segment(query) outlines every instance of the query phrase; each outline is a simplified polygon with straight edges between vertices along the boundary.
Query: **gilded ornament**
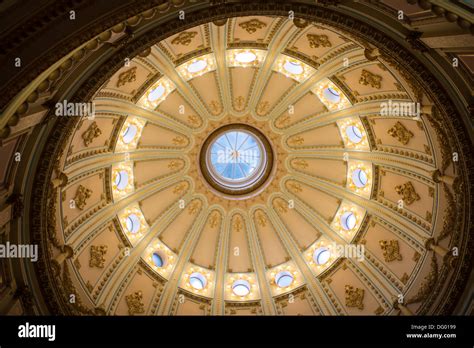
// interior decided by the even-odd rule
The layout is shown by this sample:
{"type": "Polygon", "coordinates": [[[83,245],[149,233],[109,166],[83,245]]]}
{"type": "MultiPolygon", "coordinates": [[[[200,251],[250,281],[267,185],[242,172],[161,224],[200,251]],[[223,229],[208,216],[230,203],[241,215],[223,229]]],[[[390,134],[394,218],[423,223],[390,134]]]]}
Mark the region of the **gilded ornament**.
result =
{"type": "Polygon", "coordinates": [[[126,296],[126,302],[128,309],[128,314],[130,315],[141,314],[145,312],[144,307],[144,305],[142,301],[143,300],[143,296],[142,291],[137,291],[133,293],[126,296]]]}
{"type": "Polygon", "coordinates": [[[196,200],[192,202],[189,204],[188,211],[189,214],[192,215],[193,215],[199,211],[201,205],[200,201],[196,200]]]}
{"type": "Polygon", "coordinates": [[[264,213],[261,211],[257,211],[255,215],[256,222],[262,227],[266,227],[267,221],[267,220],[264,213]]]}
{"type": "Polygon", "coordinates": [[[292,160],[292,164],[294,168],[299,169],[306,169],[308,166],[308,164],[306,160],[302,159],[297,159],[293,161],[292,160]]]}
{"type": "Polygon", "coordinates": [[[221,112],[222,108],[222,107],[218,101],[217,101],[214,100],[209,103],[209,107],[212,113],[212,114],[217,115],[221,112]]]}
{"type": "Polygon", "coordinates": [[[82,138],[84,142],[84,145],[87,147],[92,143],[95,138],[99,137],[102,133],[102,132],[99,128],[96,122],[95,121],[91,123],[91,124],[87,129],[82,135],[82,138]]]}
{"type": "Polygon", "coordinates": [[[216,211],[210,216],[209,221],[209,225],[211,228],[215,228],[217,226],[219,222],[219,218],[220,214],[216,211]]]}
{"type": "Polygon", "coordinates": [[[374,88],[378,89],[382,88],[381,87],[382,76],[374,74],[364,69],[363,69],[361,73],[361,76],[359,80],[359,83],[363,85],[369,85],[374,88]]]}
{"type": "Polygon", "coordinates": [[[420,196],[416,193],[415,189],[411,181],[409,181],[405,183],[406,184],[395,186],[395,190],[398,194],[402,196],[402,198],[405,204],[410,205],[414,202],[420,200],[420,196]]]}
{"type": "Polygon", "coordinates": [[[332,45],[328,39],[328,37],[329,36],[325,35],[307,34],[307,38],[310,46],[312,48],[317,48],[321,46],[324,47],[331,47],[332,45]]]}
{"type": "Polygon", "coordinates": [[[195,31],[190,31],[188,32],[184,31],[186,32],[181,32],[178,36],[174,38],[171,42],[174,45],[180,45],[189,46],[193,39],[197,34],[197,32],[195,31]]]}
{"type": "Polygon", "coordinates": [[[267,26],[267,24],[257,19],[252,19],[250,20],[245,22],[239,23],[239,25],[242,29],[246,30],[249,34],[253,34],[254,33],[259,29],[261,29],[267,26]]]}
{"type": "Polygon", "coordinates": [[[236,110],[241,111],[244,109],[245,105],[245,98],[243,96],[239,96],[234,99],[234,106],[236,110]]]}
{"type": "Polygon", "coordinates": [[[346,285],[345,288],[345,303],[347,307],[354,307],[363,310],[364,306],[363,302],[365,290],[360,288],[354,288],[354,287],[350,285],[346,285]]]}
{"type": "Polygon", "coordinates": [[[75,197],[74,196],[73,200],[75,203],[75,205],[78,209],[83,210],[86,204],[86,200],[91,197],[92,191],[93,190],[88,189],[82,185],[79,185],[76,192],[75,197]]]}
{"type": "Polygon", "coordinates": [[[185,138],[182,137],[182,136],[178,136],[174,138],[173,137],[172,141],[174,145],[178,146],[182,146],[187,143],[186,142],[185,138]]]}
{"type": "Polygon", "coordinates": [[[393,127],[388,130],[388,134],[395,138],[399,141],[404,145],[407,145],[412,137],[415,135],[405,127],[401,122],[397,121],[395,125],[393,127]]]}
{"type": "Polygon", "coordinates": [[[268,112],[270,105],[268,101],[261,101],[257,106],[256,110],[257,114],[261,116],[266,114],[268,112]]]}
{"type": "Polygon", "coordinates": [[[397,260],[401,261],[402,260],[402,256],[400,253],[398,240],[392,240],[388,241],[384,240],[380,240],[379,242],[381,249],[382,249],[384,258],[386,262],[391,262],[397,260]]]}
{"type": "Polygon", "coordinates": [[[116,87],[120,87],[128,83],[130,83],[136,80],[136,73],[137,67],[133,67],[128,70],[119,74],[117,84],[116,82],[116,87]]]}
{"type": "Polygon", "coordinates": [[[105,254],[107,253],[107,249],[108,249],[107,245],[100,245],[96,246],[92,244],[90,248],[90,252],[89,267],[91,267],[104,268],[105,262],[105,254]]]}
{"type": "Polygon", "coordinates": [[[292,145],[294,146],[297,145],[302,145],[304,142],[305,141],[303,137],[300,136],[296,136],[289,139],[291,140],[287,141],[292,145]]]}

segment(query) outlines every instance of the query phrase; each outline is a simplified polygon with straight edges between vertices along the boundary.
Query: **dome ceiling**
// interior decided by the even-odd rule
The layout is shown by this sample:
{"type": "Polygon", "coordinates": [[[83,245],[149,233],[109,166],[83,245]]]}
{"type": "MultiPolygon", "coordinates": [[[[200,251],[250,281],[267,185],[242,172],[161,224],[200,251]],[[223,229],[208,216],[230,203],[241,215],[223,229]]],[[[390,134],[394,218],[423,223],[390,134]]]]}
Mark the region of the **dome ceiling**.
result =
{"type": "Polygon", "coordinates": [[[401,310],[417,312],[438,266],[436,253],[426,250],[437,234],[437,246],[448,236],[444,224],[453,197],[447,184],[431,177],[442,157],[439,139],[426,116],[431,114],[430,102],[392,62],[369,54],[360,41],[329,26],[311,23],[297,27],[287,18],[264,16],[230,18],[223,26],[209,23],[189,28],[155,44],[136,58],[130,59],[94,95],[95,118],[82,118],[70,136],[53,181],[66,174],[68,183],[57,188],[54,217],[59,233],[53,238],[62,249],[51,249],[56,256],[69,252],[68,279],[81,299],[81,306],[112,315],[165,315],[172,314],[395,315],[401,310]],[[417,100],[424,105],[419,114],[384,114],[381,109],[401,105],[408,108],[417,100]],[[400,293],[411,307],[393,307],[400,293]]]}

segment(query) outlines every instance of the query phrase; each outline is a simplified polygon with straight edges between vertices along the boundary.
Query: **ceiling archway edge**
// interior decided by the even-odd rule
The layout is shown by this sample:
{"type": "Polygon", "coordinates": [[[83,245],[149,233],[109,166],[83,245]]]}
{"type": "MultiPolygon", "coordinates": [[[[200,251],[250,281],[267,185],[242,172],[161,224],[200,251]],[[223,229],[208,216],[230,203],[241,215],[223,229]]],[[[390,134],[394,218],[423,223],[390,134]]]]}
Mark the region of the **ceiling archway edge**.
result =
{"type": "MultiPolygon", "coordinates": [[[[218,8],[213,8],[203,16],[205,11],[187,14],[187,24],[181,27],[172,21],[160,25],[149,35],[142,35],[117,52],[95,71],[91,73],[92,77],[80,86],[76,94],[69,96],[68,100],[75,101],[90,100],[101,85],[122,66],[124,57],[133,57],[147,47],[181,30],[213,20],[249,14],[276,15],[286,15],[289,8],[304,19],[321,21],[329,25],[333,25],[346,32],[350,30],[357,33],[368,42],[380,47],[386,58],[396,64],[408,76],[416,79],[416,83],[435,101],[435,112],[430,120],[439,131],[443,133],[443,127],[448,126],[451,134],[456,134],[456,138],[444,137],[449,143],[448,154],[458,150],[461,159],[457,168],[464,184],[473,180],[473,165],[468,159],[473,158],[470,137],[463,125],[460,115],[440,84],[421,62],[402,46],[382,35],[373,35],[376,30],[368,25],[328,9],[298,4],[266,4],[241,4],[218,8]],[[367,36],[367,32],[373,33],[367,36]]],[[[34,183],[30,182],[32,197],[31,201],[35,203],[30,211],[30,223],[32,239],[41,246],[42,255],[47,255],[47,231],[54,224],[47,209],[51,209],[51,201],[47,197],[55,197],[55,193],[48,181],[55,169],[54,158],[59,158],[64,148],[64,143],[73,130],[78,120],[73,119],[49,117],[51,133],[42,150],[42,158],[49,160],[40,161],[34,183]]],[[[474,245],[471,223],[473,198],[470,187],[465,185],[456,192],[457,215],[452,218],[458,224],[453,235],[453,243],[459,242],[462,247],[462,261],[456,265],[458,275],[447,296],[450,300],[435,311],[440,314],[450,313],[468,278],[472,260],[472,252],[474,245]],[[462,190],[468,194],[462,195],[462,190]]],[[[65,292],[71,288],[66,284],[60,288],[49,276],[55,270],[48,257],[38,261],[36,268],[41,276],[39,280],[44,296],[50,300],[64,298],[65,292]],[[54,295],[62,292],[62,296],[54,295]]],[[[49,304],[52,314],[82,313],[80,303],[73,310],[66,301],[53,301],[49,304]]],[[[443,291],[444,282],[440,281],[426,302],[420,314],[428,311],[436,294],[443,291]]],[[[440,272],[441,280],[444,272],[440,272]]]]}

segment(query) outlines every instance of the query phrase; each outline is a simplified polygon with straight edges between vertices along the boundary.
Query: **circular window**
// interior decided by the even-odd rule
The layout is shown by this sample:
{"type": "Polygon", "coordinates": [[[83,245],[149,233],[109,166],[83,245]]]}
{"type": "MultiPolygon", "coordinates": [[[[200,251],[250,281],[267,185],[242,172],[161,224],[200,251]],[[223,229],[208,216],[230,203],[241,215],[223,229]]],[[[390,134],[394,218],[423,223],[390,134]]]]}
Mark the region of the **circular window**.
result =
{"type": "Polygon", "coordinates": [[[250,292],[250,284],[248,281],[244,280],[236,280],[232,285],[232,290],[234,294],[238,296],[243,297],[249,294],[250,292]]]}
{"type": "Polygon", "coordinates": [[[236,60],[241,63],[249,63],[254,62],[257,57],[254,53],[247,51],[248,52],[243,52],[236,54],[235,59],[236,60]]]}
{"type": "Polygon", "coordinates": [[[155,101],[163,96],[165,90],[164,86],[160,85],[159,86],[149,93],[148,98],[149,101],[151,102],[155,101]]]}
{"type": "Polygon", "coordinates": [[[152,259],[153,263],[155,266],[160,268],[163,267],[164,263],[164,261],[162,257],[159,253],[156,252],[152,254],[152,259]]]}
{"type": "Polygon", "coordinates": [[[346,133],[349,138],[351,142],[355,143],[359,143],[362,139],[362,133],[357,126],[353,126],[353,125],[346,128],[346,133]]]}
{"type": "Polygon", "coordinates": [[[137,233],[139,231],[140,227],[140,221],[137,215],[135,214],[130,214],[126,219],[126,227],[129,232],[133,234],[137,233]]]}
{"type": "Polygon", "coordinates": [[[207,67],[207,62],[204,60],[198,60],[188,65],[187,69],[189,73],[196,73],[200,71],[201,71],[207,67]]]}
{"type": "Polygon", "coordinates": [[[115,176],[115,184],[118,190],[124,190],[128,184],[129,176],[127,172],[128,171],[123,170],[118,172],[117,172],[115,176]]]}
{"type": "Polygon", "coordinates": [[[297,62],[289,61],[287,61],[283,66],[286,71],[292,74],[298,75],[302,73],[303,72],[303,68],[301,64],[297,62]]]}
{"type": "Polygon", "coordinates": [[[201,150],[200,168],[203,175],[212,187],[224,193],[232,195],[240,195],[248,193],[254,190],[263,184],[269,176],[273,163],[273,154],[268,140],[257,130],[250,126],[237,124],[239,125],[229,125],[216,130],[205,142],[201,150]]]}
{"type": "Polygon", "coordinates": [[[341,219],[340,219],[342,227],[346,230],[350,230],[354,228],[356,225],[356,218],[354,213],[350,212],[345,212],[347,213],[342,214],[341,219]]]}
{"type": "Polygon", "coordinates": [[[122,135],[122,139],[125,144],[128,144],[133,141],[134,138],[137,133],[138,129],[136,125],[130,124],[125,130],[122,135]]]}
{"type": "Polygon", "coordinates": [[[331,255],[329,249],[325,247],[320,247],[314,251],[313,258],[314,261],[319,265],[323,265],[328,262],[329,259],[331,255]]]}
{"type": "Polygon", "coordinates": [[[357,168],[359,169],[355,169],[352,173],[352,180],[355,185],[360,188],[362,188],[366,186],[368,179],[367,180],[367,175],[364,170],[357,168]]]}
{"type": "Polygon", "coordinates": [[[283,272],[279,272],[275,277],[275,282],[280,288],[284,288],[290,286],[292,283],[294,279],[293,275],[290,272],[286,271],[281,271],[283,272]]]}
{"type": "Polygon", "coordinates": [[[329,101],[333,103],[335,103],[339,102],[341,98],[340,95],[334,88],[329,87],[323,90],[323,96],[329,101]]]}
{"type": "Polygon", "coordinates": [[[196,273],[192,273],[189,278],[189,282],[190,284],[194,289],[201,290],[205,288],[207,284],[207,281],[204,275],[200,274],[202,273],[194,272],[196,273]]]}

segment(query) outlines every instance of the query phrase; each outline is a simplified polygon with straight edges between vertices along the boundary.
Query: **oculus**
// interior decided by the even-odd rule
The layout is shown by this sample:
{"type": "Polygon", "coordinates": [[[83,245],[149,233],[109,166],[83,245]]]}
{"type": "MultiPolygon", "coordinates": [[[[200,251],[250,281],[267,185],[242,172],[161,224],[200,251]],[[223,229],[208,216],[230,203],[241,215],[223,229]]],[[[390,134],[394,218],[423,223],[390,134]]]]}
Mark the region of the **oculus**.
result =
{"type": "Polygon", "coordinates": [[[207,282],[206,277],[202,274],[198,272],[195,272],[191,274],[189,278],[189,282],[191,286],[192,287],[197,290],[201,290],[205,288],[207,284],[207,282]]]}
{"type": "Polygon", "coordinates": [[[283,271],[276,274],[275,279],[275,283],[281,288],[285,288],[289,286],[293,283],[294,278],[292,274],[290,272],[286,271],[283,271]]]}
{"type": "Polygon", "coordinates": [[[251,287],[249,282],[245,280],[236,280],[232,285],[232,290],[235,295],[241,297],[247,296],[250,292],[250,289],[251,287]]]}
{"type": "Polygon", "coordinates": [[[206,61],[201,59],[191,63],[188,65],[187,69],[189,73],[196,73],[201,71],[205,69],[207,66],[208,65],[206,61]]]}
{"type": "Polygon", "coordinates": [[[140,227],[140,221],[139,217],[135,214],[130,214],[126,219],[126,227],[129,232],[133,234],[135,234],[139,231],[140,227]]]}
{"type": "Polygon", "coordinates": [[[352,176],[351,177],[353,182],[356,187],[361,188],[365,187],[368,181],[367,175],[365,171],[361,169],[357,168],[352,172],[352,176]]]}
{"type": "Polygon", "coordinates": [[[204,143],[200,153],[200,169],[207,182],[215,189],[223,193],[231,195],[240,195],[247,194],[254,191],[260,187],[266,182],[273,167],[273,152],[269,142],[265,136],[258,130],[247,125],[239,124],[234,124],[222,127],[213,132],[204,143]]]}
{"type": "Polygon", "coordinates": [[[328,248],[324,247],[320,247],[315,250],[313,254],[313,260],[319,265],[323,265],[327,263],[331,255],[331,254],[328,248]]]}

